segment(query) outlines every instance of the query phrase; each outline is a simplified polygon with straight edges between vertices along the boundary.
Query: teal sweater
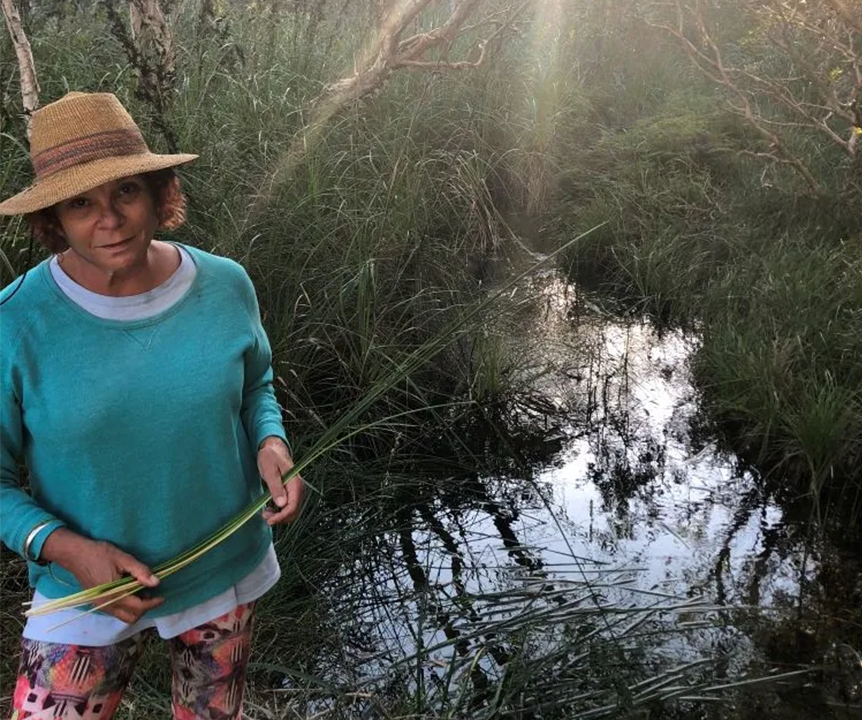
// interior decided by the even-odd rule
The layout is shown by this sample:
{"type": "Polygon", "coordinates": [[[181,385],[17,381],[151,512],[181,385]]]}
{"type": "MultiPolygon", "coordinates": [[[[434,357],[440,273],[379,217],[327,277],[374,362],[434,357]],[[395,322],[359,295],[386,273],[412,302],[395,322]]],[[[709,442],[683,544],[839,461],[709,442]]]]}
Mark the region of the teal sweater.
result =
{"type": "MultiPolygon", "coordinates": [[[[95,318],[68,299],[54,283],[47,260],[31,271],[0,313],[0,391],[2,395],[2,456],[0,464],[0,537],[9,548],[21,554],[28,535],[40,522],[51,521],[29,548],[37,559],[50,530],[63,526],[89,538],[111,542],[152,567],[166,561],[210,535],[262,493],[262,486],[256,466],[256,447],[266,436],[285,436],[272,386],[271,351],[260,318],[253,286],[243,268],[235,262],[187,247],[198,268],[193,286],[177,304],[157,316],[141,321],[114,321],[95,318]],[[29,472],[29,493],[20,487],[19,468],[22,462],[29,472]]],[[[160,617],[189,608],[226,590],[252,570],[267,551],[272,535],[262,518],[257,516],[221,545],[160,584],[159,592],[167,601],[149,614],[160,617]]],[[[49,598],[63,597],[81,589],[72,575],[61,567],[29,562],[30,584],[49,598]]],[[[17,279],[0,293],[5,300],[18,284],[17,279]]]]}

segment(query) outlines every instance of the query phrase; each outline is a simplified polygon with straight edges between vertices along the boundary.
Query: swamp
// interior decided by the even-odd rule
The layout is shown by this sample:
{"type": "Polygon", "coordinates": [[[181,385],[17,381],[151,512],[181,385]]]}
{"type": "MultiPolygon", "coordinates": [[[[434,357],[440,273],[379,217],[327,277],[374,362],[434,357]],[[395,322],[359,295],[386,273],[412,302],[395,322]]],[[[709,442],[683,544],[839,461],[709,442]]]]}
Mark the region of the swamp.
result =
{"type": "MultiPolygon", "coordinates": [[[[862,720],[862,3],[858,0],[103,0],[6,0],[29,39],[41,105],[74,90],[113,92],[133,114],[154,151],[199,153],[180,173],[189,202],[187,222],[168,237],[237,260],[254,281],[272,350],[277,400],[308,487],[299,519],[274,531],[283,579],[259,602],[244,713],[246,718],[392,719],[862,720]]],[[[31,182],[19,42],[0,36],[0,199],[31,182]]],[[[4,546],[0,552],[0,715],[8,717],[28,588],[26,564],[4,546]]],[[[128,720],[170,716],[170,672],[153,637],[116,717],[128,720]]],[[[0,218],[2,287],[45,258],[20,218],[0,218]]]]}

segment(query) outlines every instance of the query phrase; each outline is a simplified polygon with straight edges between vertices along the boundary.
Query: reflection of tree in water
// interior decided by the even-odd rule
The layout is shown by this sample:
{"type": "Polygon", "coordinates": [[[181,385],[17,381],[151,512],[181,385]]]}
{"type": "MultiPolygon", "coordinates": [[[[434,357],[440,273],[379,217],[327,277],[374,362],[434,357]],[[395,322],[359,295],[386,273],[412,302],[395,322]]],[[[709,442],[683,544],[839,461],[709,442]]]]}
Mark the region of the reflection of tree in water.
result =
{"type": "MultiPolygon", "coordinates": [[[[319,591],[332,596],[338,647],[304,660],[303,673],[326,677],[336,684],[363,688],[376,703],[397,703],[404,694],[423,697],[430,706],[450,707],[456,694],[464,712],[493,707],[518,713],[519,717],[565,718],[575,696],[608,699],[608,693],[624,696],[636,673],[637,635],[626,636],[604,583],[612,587],[627,582],[624,573],[606,573],[584,561],[579,566],[584,576],[557,575],[558,566],[528,542],[531,518],[548,507],[541,488],[523,478],[509,481],[474,474],[440,481],[394,480],[386,504],[377,506],[377,534],[351,550],[356,562],[319,591]],[[617,643],[610,640],[620,633],[626,639],[617,643]]],[[[623,624],[650,628],[645,618],[627,618],[623,624]]],[[[365,712],[378,712],[366,702],[365,712]]]]}
{"type": "Polygon", "coordinates": [[[621,445],[613,439],[604,436],[598,438],[591,445],[596,459],[588,465],[587,478],[600,492],[605,510],[613,510],[621,521],[627,518],[628,510],[628,501],[637,494],[643,499],[647,499],[650,484],[664,473],[665,447],[651,438],[642,439],[631,445],[621,445]]]}
{"type": "Polygon", "coordinates": [[[743,632],[750,639],[757,652],[751,656],[750,673],[769,672],[772,668],[793,669],[809,667],[821,668],[810,683],[746,697],[743,720],[776,713],[776,717],[862,718],[862,660],[857,649],[862,647],[862,538],[858,531],[850,531],[837,508],[832,511],[837,514],[818,526],[810,522],[814,508],[809,499],[807,510],[802,511],[800,498],[794,496],[791,508],[779,503],[783,510],[782,522],[768,522],[768,507],[778,499],[770,493],[771,483],[763,480],[741,496],[712,561],[713,566],[706,579],[719,604],[728,608],[722,615],[724,623],[743,632]],[[757,523],[757,544],[741,562],[733,562],[739,539],[750,532],[751,523],[757,523]],[[786,706],[796,708],[788,715],[782,714],[786,706]]]}
{"type": "MultiPolygon", "coordinates": [[[[495,626],[494,619],[518,615],[525,601],[525,596],[511,593],[512,588],[506,586],[505,575],[498,577],[496,590],[483,586],[482,576],[493,581],[496,573],[506,564],[495,554],[493,568],[487,568],[483,558],[487,545],[476,554],[477,509],[490,523],[480,523],[484,529],[494,528],[496,536],[484,535],[483,541],[501,545],[511,562],[516,577],[529,577],[531,581],[530,593],[541,605],[563,607],[568,599],[548,578],[543,560],[518,537],[517,527],[520,511],[512,498],[492,498],[485,483],[475,476],[464,479],[462,489],[471,501],[465,506],[434,509],[426,503],[406,505],[399,514],[400,526],[398,532],[400,554],[414,591],[428,617],[433,619],[469,671],[472,688],[469,706],[474,709],[485,705],[507,681],[511,683],[515,667],[511,662],[521,657],[530,633],[525,626],[521,639],[518,634],[483,628],[495,626]],[[435,539],[448,557],[449,582],[440,583],[440,566],[435,567],[438,583],[431,581],[427,567],[435,539]],[[439,514],[446,514],[446,525],[440,519],[439,514]]],[[[538,688],[552,679],[554,672],[544,675],[540,666],[529,668],[530,682],[538,688]]],[[[432,670],[426,679],[440,688],[444,681],[442,675],[432,670]]],[[[535,717],[533,713],[525,711],[520,717],[535,717]]],[[[571,632],[562,621],[558,628],[571,632]]],[[[588,634],[582,625],[580,635],[588,634]]]]}

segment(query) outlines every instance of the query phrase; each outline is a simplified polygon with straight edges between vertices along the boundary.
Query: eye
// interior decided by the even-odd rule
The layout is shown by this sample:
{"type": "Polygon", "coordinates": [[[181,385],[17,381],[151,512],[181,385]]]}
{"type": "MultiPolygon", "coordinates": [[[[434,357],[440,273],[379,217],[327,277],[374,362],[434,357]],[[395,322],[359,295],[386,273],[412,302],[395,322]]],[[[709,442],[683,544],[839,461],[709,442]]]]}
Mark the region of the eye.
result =
{"type": "Polygon", "coordinates": [[[132,196],[136,194],[140,191],[140,187],[137,183],[133,182],[128,182],[122,184],[119,189],[119,194],[126,196],[132,196]]]}
{"type": "Polygon", "coordinates": [[[71,209],[81,209],[86,207],[89,203],[88,199],[84,197],[76,197],[78,198],[73,198],[67,201],[66,206],[71,209]]]}

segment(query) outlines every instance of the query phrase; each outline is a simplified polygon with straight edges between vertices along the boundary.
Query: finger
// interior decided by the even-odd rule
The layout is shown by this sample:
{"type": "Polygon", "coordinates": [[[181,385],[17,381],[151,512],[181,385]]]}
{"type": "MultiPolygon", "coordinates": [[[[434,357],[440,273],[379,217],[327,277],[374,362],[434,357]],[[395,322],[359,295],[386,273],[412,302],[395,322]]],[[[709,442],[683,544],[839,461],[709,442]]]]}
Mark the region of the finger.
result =
{"type": "Polygon", "coordinates": [[[303,483],[301,477],[296,476],[288,482],[286,487],[287,501],[284,507],[280,511],[266,510],[262,513],[268,525],[272,525],[291,521],[296,518],[299,513],[303,488],[303,483]]]}
{"type": "Polygon", "coordinates": [[[136,606],[140,611],[141,615],[163,604],[165,598],[161,597],[157,597],[153,598],[134,598],[136,606]]]}
{"type": "Polygon", "coordinates": [[[110,613],[127,624],[132,624],[137,621],[147,612],[152,609],[161,605],[164,601],[163,597],[145,599],[133,596],[131,596],[117,602],[114,606],[106,608],[110,613]]]}
{"type": "Polygon", "coordinates": [[[279,469],[274,467],[271,471],[267,472],[263,479],[272,497],[272,500],[277,507],[282,508],[287,504],[287,495],[279,469]]]}
{"type": "Polygon", "coordinates": [[[159,580],[152,572],[150,568],[130,555],[117,550],[116,564],[119,570],[132,576],[139,582],[146,587],[154,587],[159,584],[159,580]]]}
{"type": "Polygon", "coordinates": [[[296,475],[287,483],[286,488],[288,500],[285,510],[294,516],[299,512],[304,489],[304,482],[300,476],[296,475]]]}
{"type": "Polygon", "coordinates": [[[292,521],[295,517],[297,513],[291,513],[287,510],[272,511],[267,509],[263,513],[263,517],[268,526],[272,526],[292,521]]]}
{"type": "Polygon", "coordinates": [[[123,608],[116,608],[108,612],[114,617],[129,625],[133,624],[138,619],[135,614],[123,608]]]}

